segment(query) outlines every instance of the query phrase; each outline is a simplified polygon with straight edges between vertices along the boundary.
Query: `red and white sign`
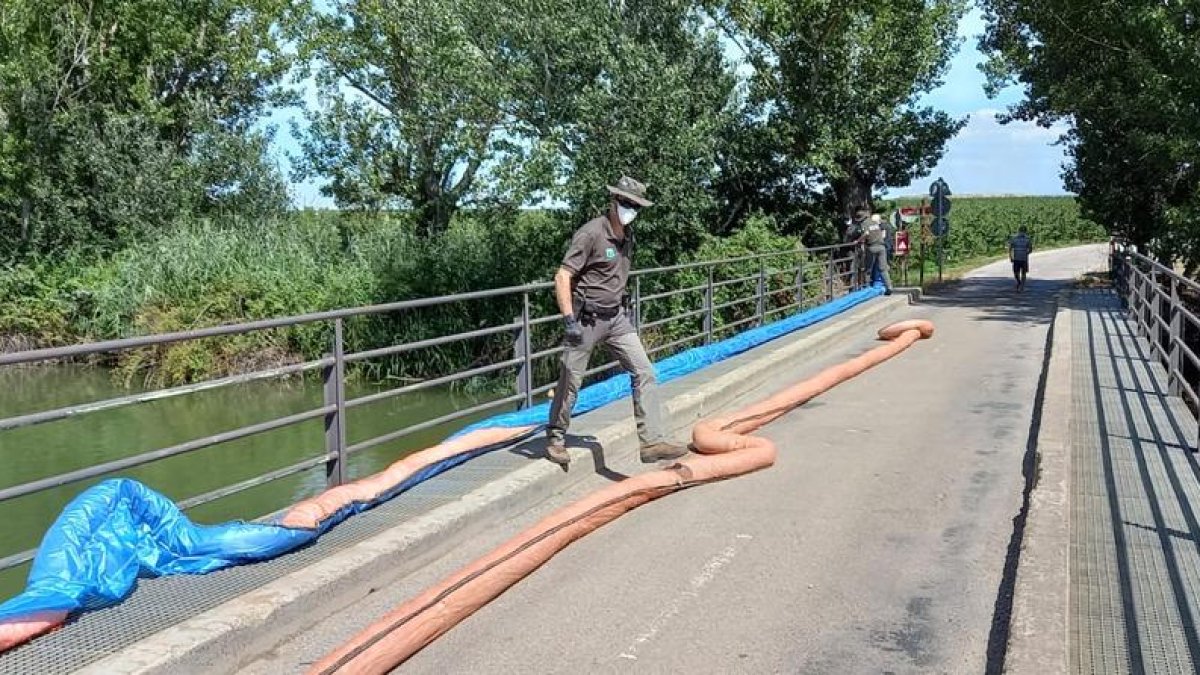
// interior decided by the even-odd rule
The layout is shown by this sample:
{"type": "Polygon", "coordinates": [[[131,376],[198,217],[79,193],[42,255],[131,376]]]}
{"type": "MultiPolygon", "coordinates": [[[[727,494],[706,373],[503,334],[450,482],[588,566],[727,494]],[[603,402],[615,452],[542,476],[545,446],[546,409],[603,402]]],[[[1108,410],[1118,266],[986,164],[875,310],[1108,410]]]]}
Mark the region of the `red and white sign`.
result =
{"type": "Polygon", "coordinates": [[[903,230],[896,233],[895,252],[895,256],[906,256],[909,252],[909,233],[903,230]]]}

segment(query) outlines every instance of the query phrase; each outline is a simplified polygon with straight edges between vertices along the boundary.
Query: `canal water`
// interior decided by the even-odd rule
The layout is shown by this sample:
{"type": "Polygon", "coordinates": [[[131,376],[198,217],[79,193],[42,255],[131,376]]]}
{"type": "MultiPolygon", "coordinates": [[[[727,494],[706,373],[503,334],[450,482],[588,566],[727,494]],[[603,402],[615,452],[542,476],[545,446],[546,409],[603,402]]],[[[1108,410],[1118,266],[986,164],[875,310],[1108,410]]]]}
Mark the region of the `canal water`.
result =
{"type": "MultiPolygon", "coordinates": [[[[93,413],[39,425],[0,432],[0,487],[12,486],[323,406],[321,382],[311,378],[250,383],[93,413]]],[[[324,453],[324,421],[317,419],[113,474],[135,478],[178,502],[324,453]]],[[[108,372],[100,368],[57,366],[0,369],[0,418],[126,395],[134,392],[115,383],[108,372]]],[[[443,389],[433,389],[388,399],[347,411],[347,442],[363,441],[502,396],[510,392],[474,395],[443,389]]],[[[259,517],[320,492],[325,486],[325,468],[319,467],[188,510],[188,515],[199,524],[259,517]]],[[[0,557],[38,546],[42,536],[65,505],[98,478],[0,503],[0,557]]],[[[374,473],[408,453],[436,444],[466,424],[509,408],[498,408],[494,411],[416,433],[352,456],[349,465],[351,479],[374,473]]],[[[0,602],[24,588],[29,564],[0,573],[0,602]]],[[[401,385],[347,383],[348,399],[401,385]]]]}

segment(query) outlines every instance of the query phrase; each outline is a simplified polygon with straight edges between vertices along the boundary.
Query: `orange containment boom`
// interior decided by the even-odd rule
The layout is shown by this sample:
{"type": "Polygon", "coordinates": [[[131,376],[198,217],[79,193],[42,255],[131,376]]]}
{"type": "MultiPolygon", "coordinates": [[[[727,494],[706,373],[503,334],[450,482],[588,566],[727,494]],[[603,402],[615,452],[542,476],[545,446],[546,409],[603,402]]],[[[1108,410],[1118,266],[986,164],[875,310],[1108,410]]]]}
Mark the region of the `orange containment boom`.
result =
{"type": "Polygon", "coordinates": [[[747,435],[837,385],[902,352],[919,339],[932,337],[935,328],[929,321],[915,320],[896,323],[879,331],[879,338],[890,341],[853,359],[831,367],[764,400],[729,415],[702,420],[693,427],[693,446],[697,453],[668,468],[645,473],[604,488],[553,513],[463,569],[394,610],[314,665],[309,672],[324,675],[387,673],[546,562],[572,542],[642,504],[679,490],[734,477],[772,466],[776,457],[776,447],[769,439],[747,435]]]}

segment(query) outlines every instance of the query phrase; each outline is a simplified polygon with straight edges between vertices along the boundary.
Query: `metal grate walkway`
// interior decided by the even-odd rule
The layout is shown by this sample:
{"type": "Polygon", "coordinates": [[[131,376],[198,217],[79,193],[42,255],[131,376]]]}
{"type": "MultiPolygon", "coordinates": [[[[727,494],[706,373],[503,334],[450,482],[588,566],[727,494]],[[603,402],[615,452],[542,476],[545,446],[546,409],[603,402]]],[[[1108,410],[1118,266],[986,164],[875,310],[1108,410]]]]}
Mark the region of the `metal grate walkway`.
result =
{"type": "Polygon", "coordinates": [[[1165,369],[1149,355],[1149,343],[1136,337],[1113,292],[1080,292],[1074,295],[1072,385],[1073,413],[1069,427],[1072,450],[1070,640],[1073,673],[1194,673],[1200,661],[1200,639],[1196,628],[1200,613],[1200,459],[1191,451],[1197,439],[1197,423],[1181,399],[1169,395],[1165,369]]]}

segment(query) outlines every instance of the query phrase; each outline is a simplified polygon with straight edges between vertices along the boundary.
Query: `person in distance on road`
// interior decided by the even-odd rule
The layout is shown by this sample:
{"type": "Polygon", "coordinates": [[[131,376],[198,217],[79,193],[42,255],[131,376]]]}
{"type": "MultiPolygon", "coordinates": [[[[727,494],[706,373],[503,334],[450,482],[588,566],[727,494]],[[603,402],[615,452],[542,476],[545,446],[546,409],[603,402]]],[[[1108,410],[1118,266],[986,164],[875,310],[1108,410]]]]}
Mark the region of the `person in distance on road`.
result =
{"type": "Polygon", "coordinates": [[[1029,257],[1033,250],[1033,244],[1027,233],[1027,228],[1023,225],[1018,229],[1018,234],[1010,238],[1008,247],[1010,261],[1012,265],[1014,277],[1016,281],[1016,290],[1020,291],[1024,289],[1029,267],[1029,257]]]}
{"type": "Polygon", "coordinates": [[[627,283],[632,265],[634,234],[630,226],[640,210],[654,204],[646,198],[644,184],[629,177],[622,177],[615,186],[608,186],[610,202],[606,213],[582,225],[574,235],[555,278],[556,299],[564,321],[565,333],[559,379],[555,389],[549,417],[547,459],[564,466],[571,460],[564,443],[571,413],[593,348],[603,342],[613,352],[624,369],[631,374],[634,412],[641,444],[641,460],[646,463],[678,458],[688,453],[688,448],[668,441],[655,371],[628,313],[627,283]]]}

